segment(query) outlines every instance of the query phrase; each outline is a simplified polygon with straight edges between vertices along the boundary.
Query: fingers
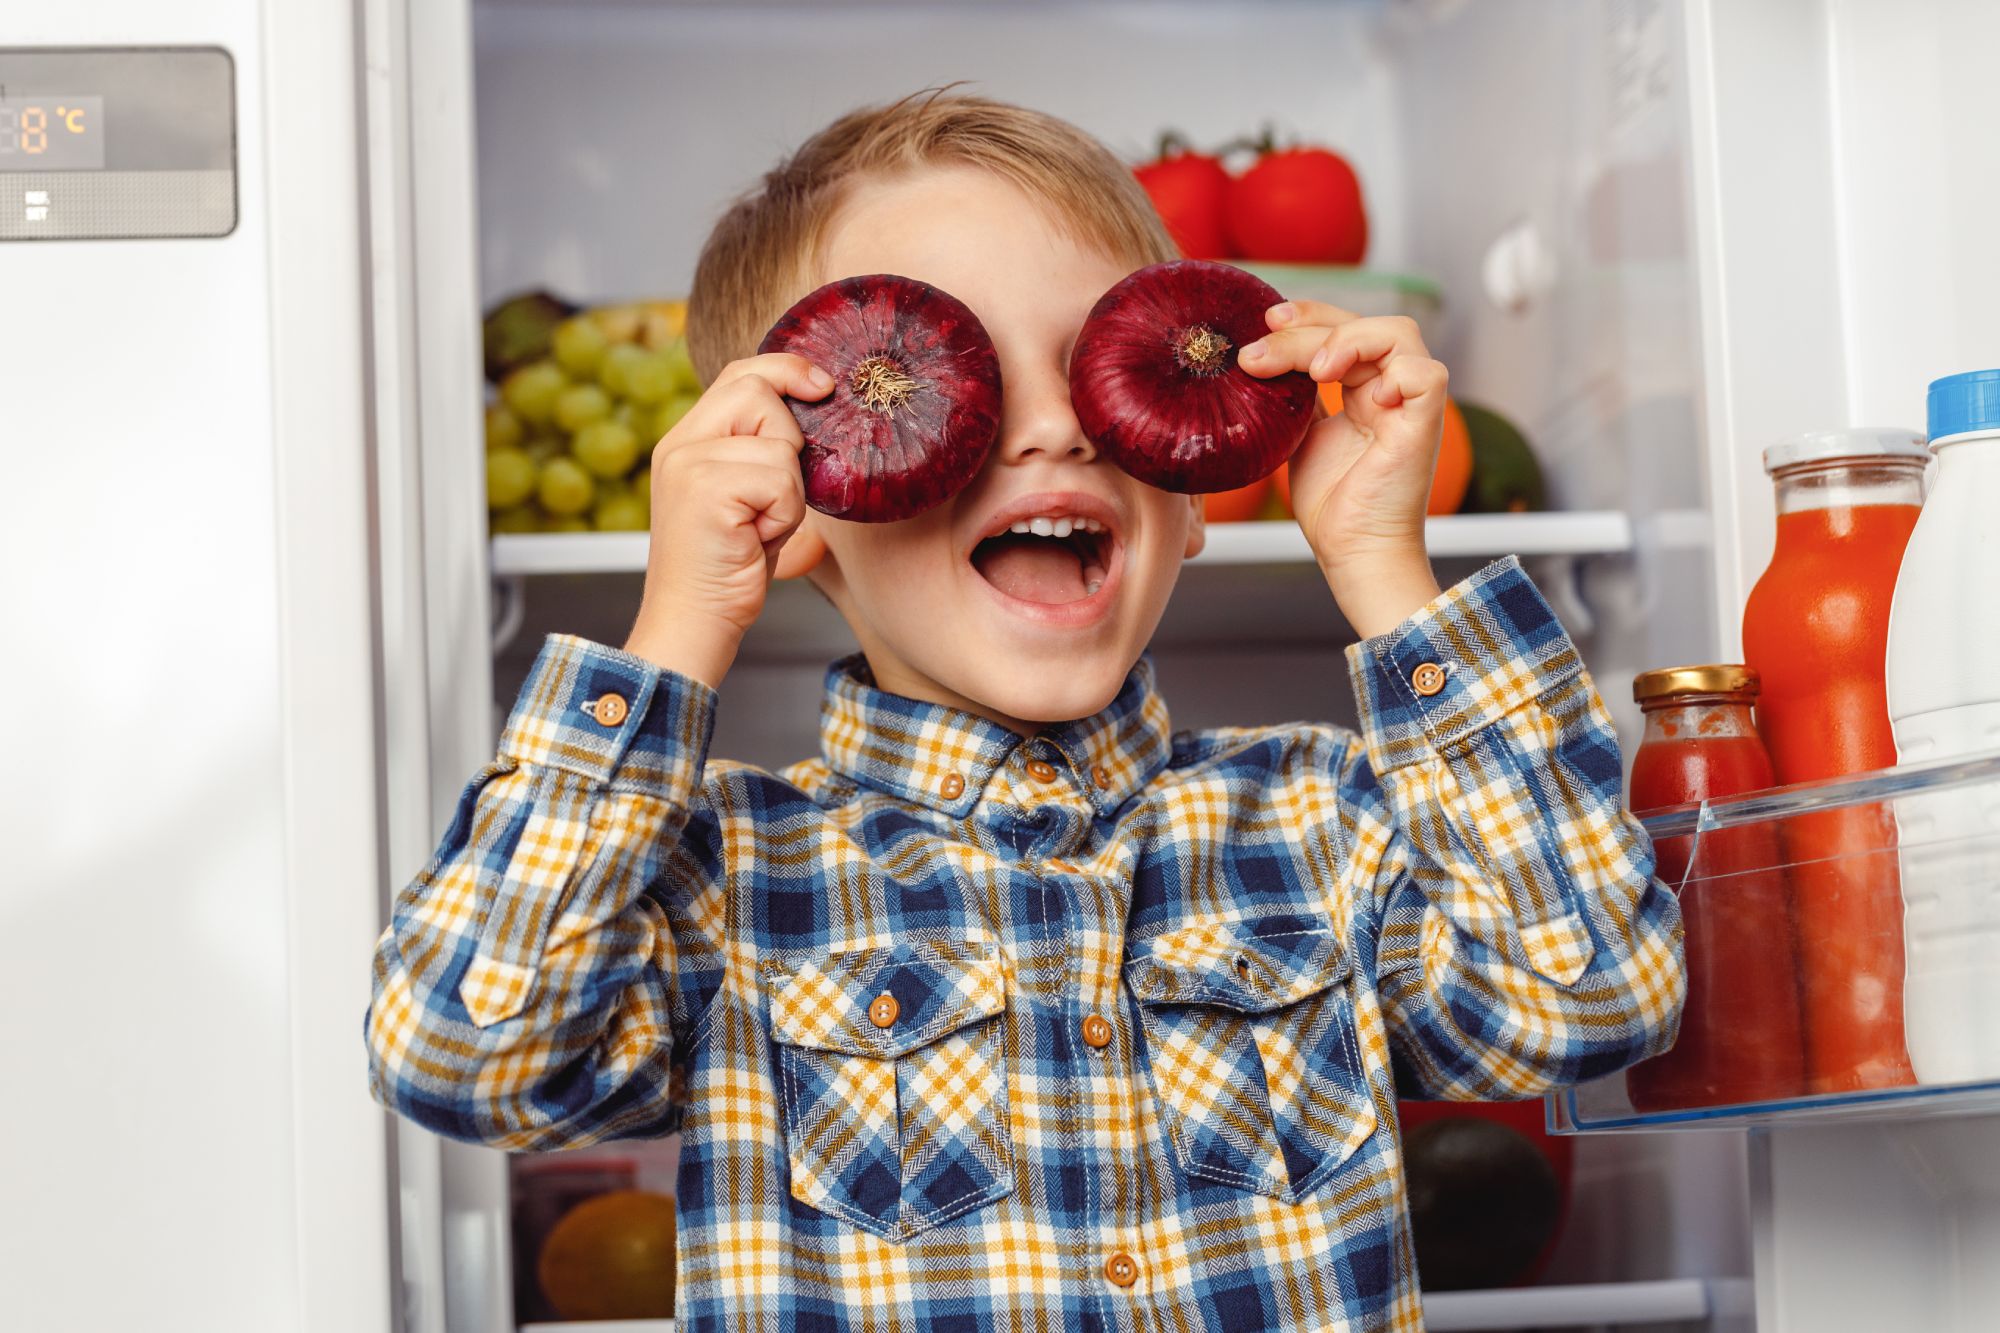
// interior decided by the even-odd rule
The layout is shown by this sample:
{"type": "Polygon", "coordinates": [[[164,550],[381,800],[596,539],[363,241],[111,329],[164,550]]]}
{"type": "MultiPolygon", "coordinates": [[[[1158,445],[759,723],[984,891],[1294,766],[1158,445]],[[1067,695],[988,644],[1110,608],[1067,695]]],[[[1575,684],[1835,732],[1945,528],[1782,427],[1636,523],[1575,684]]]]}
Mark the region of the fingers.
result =
{"type": "Polygon", "coordinates": [[[788,536],[803,519],[805,508],[803,481],[795,448],[785,441],[759,436],[741,436],[702,441],[657,461],[654,493],[673,493],[694,502],[700,509],[728,511],[739,519],[751,521],[759,541],[768,544],[788,536]]]}
{"type": "Polygon", "coordinates": [[[803,448],[803,438],[786,398],[814,401],[832,391],[832,378],[805,359],[787,354],[770,354],[732,363],[719,374],[715,382],[666,437],[669,449],[690,441],[736,436],[764,436],[789,442],[793,449],[803,448]]]}
{"type": "Polygon", "coordinates": [[[1400,316],[1350,318],[1334,326],[1298,323],[1276,331],[1241,349],[1238,362],[1246,372],[1262,379],[1293,371],[1305,372],[1318,383],[1338,381],[1347,386],[1361,385],[1375,376],[1379,364],[1398,356],[1429,357],[1416,321],[1400,316]]]}
{"type": "Polygon", "coordinates": [[[1388,361],[1372,381],[1359,391],[1367,394],[1377,407],[1388,409],[1407,404],[1434,406],[1441,415],[1448,382],[1448,371],[1442,363],[1425,356],[1398,356],[1388,361]]]}
{"type": "Polygon", "coordinates": [[[1330,327],[1360,318],[1356,313],[1326,303],[1304,300],[1289,300],[1272,307],[1266,312],[1266,324],[1272,331],[1303,325],[1317,325],[1330,327]]]}
{"type": "Polygon", "coordinates": [[[765,380],[776,392],[809,401],[816,401],[833,387],[831,376],[804,357],[788,353],[766,353],[733,361],[718,372],[711,390],[749,376],[765,380]]]}

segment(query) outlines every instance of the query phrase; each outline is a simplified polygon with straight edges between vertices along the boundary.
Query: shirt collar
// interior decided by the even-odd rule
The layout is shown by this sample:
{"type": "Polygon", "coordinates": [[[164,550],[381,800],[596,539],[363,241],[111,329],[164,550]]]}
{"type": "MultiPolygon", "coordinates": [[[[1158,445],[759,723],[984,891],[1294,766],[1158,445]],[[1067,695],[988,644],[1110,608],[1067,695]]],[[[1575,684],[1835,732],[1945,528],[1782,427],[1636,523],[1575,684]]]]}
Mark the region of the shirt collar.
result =
{"type": "Polygon", "coordinates": [[[974,808],[993,773],[1018,747],[1027,746],[1029,755],[1063,765],[1100,814],[1110,813],[1145,786],[1171,755],[1169,711],[1157,689],[1151,656],[1141,656],[1110,705],[1088,718],[1050,725],[1028,738],[1000,724],[958,709],[894,694],[875,686],[864,657],[856,653],[828,667],[820,718],[820,747],[828,766],[862,784],[959,817],[974,808]]]}

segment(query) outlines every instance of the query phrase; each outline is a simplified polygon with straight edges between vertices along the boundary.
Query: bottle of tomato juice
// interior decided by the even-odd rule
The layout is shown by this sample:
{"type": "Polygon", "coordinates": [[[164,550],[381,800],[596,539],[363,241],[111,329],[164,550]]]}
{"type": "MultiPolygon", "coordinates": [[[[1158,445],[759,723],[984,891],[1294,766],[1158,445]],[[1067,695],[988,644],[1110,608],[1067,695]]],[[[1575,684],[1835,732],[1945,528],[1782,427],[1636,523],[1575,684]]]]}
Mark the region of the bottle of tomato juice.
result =
{"type": "MultiPolygon", "coordinates": [[[[1756,716],[1780,785],[1893,767],[1897,758],[1884,685],[1889,610],[1903,553],[1920,511],[1930,453],[1921,436],[1902,430],[1858,429],[1799,436],[1766,449],[1763,462],[1774,481],[1778,514],[1774,554],[1746,603],[1743,624],[1744,655],[1763,681],[1756,716]]],[[[1878,803],[1791,817],[1782,829],[1794,898],[1809,1091],[1820,1093],[1904,1085],[1915,1081],[1903,1039],[1904,948],[1894,815],[1878,803]]]]}

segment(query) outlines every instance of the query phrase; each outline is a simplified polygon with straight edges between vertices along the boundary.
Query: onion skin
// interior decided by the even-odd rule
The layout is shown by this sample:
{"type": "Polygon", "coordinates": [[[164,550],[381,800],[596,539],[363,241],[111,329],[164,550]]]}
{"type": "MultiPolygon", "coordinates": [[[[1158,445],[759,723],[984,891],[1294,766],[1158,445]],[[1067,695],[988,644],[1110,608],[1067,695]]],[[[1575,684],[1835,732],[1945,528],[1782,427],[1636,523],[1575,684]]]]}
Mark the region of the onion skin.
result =
{"type": "Polygon", "coordinates": [[[895,522],[924,512],[962,490],[981,469],[997,437],[1001,396],[1000,364],[990,338],[973,312],[958,299],[926,283],[890,273],[843,278],[809,293],[783,314],[761,342],[759,353],[784,352],[802,356],[832,375],[836,387],[819,402],[787,401],[804,437],[801,466],[807,504],[829,516],[859,522],[895,522]]]}
{"type": "Polygon", "coordinates": [[[1290,372],[1264,380],[1250,375],[1236,363],[1239,349],[1267,335],[1265,312],[1283,298],[1264,281],[1232,265],[1181,259],[1140,269],[1105,292],[1086,318],[1070,358],[1071,402],[1085,435],[1104,454],[1138,480],[1167,491],[1200,495],[1238,489],[1270,474],[1296,450],[1313,418],[1317,386],[1304,372],[1290,372]]]}

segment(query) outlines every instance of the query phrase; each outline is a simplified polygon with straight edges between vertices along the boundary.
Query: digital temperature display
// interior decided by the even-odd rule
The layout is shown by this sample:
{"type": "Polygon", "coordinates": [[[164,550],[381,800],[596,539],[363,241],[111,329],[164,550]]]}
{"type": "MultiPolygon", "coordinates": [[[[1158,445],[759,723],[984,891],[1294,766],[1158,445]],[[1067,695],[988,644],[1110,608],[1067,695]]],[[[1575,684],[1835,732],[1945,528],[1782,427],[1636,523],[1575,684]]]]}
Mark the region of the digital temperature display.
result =
{"type": "Polygon", "coordinates": [[[81,95],[41,95],[0,99],[0,171],[101,171],[106,164],[103,96],[81,95]]]}
{"type": "Polygon", "coordinates": [[[230,52],[220,47],[11,47],[0,43],[0,246],[15,242],[227,237],[238,223],[235,68],[230,52]]]}

